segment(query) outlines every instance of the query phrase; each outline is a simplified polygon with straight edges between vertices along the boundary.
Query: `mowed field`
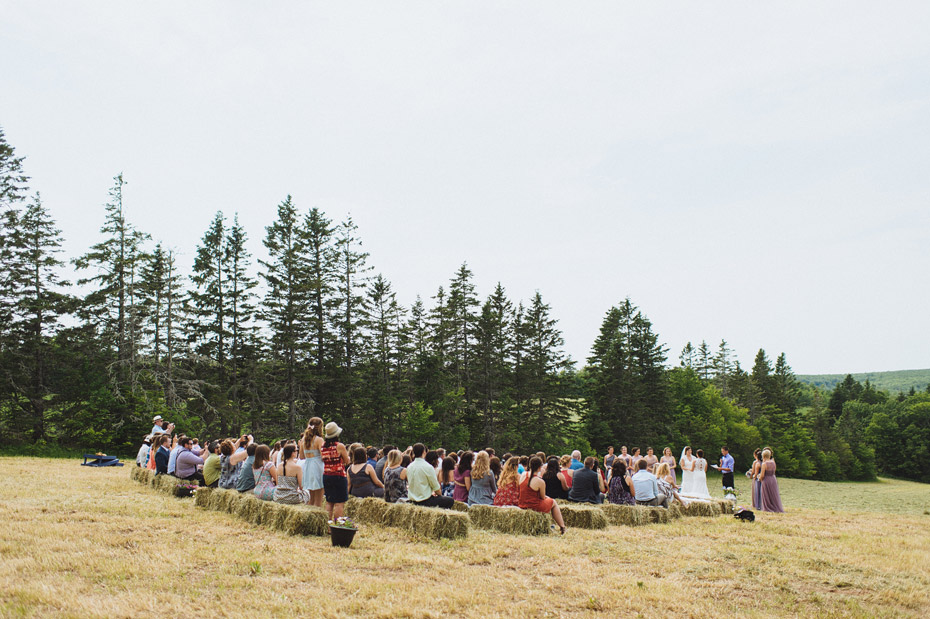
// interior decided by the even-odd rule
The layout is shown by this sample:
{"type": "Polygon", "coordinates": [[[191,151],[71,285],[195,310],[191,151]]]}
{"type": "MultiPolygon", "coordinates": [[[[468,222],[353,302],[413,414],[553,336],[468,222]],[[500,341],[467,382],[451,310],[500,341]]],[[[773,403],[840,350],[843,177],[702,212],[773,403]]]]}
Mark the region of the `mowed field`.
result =
{"type": "MultiPolygon", "coordinates": [[[[930,607],[930,486],[897,481],[857,484],[781,480],[787,514],[760,514],[755,524],[743,523],[729,517],[680,519],[668,524],[594,531],[570,529],[564,537],[529,538],[472,530],[467,540],[431,542],[394,529],[362,528],[350,549],[334,549],[327,538],[296,538],[247,524],[230,515],[195,508],[191,499],[176,499],[130,481],[128,467],[104,469],[82,468],[73,460],[0,457],[0,475],[5,482],[0,495],[0,616],[109,617],[182,616],[225,617],[316,616],[417,617],[466,616],[499,617],[594,616],[928,616],[930,607]]],[[[717,479],[712,479],[712,493],[719,494],[717,479]]]]}

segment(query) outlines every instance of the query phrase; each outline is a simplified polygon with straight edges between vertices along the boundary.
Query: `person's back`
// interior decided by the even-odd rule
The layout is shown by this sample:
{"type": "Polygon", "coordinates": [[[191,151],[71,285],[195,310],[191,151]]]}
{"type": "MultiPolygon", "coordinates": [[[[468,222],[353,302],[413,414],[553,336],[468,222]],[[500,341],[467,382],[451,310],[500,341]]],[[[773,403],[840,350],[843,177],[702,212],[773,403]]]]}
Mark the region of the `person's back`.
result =
{"type": "Polygon", "coordinates": [[[644,469],[640,469],[632,476],[632,480],[634,487],[636,501],[640,503],[651,501],[656,498],[658,487],[657,478],[651,473],[644,469]]]}
{"type": "Polygon", "coordinates": [[[247,447],[247,457],[243,463],[239,474],[239,478],[236,484],[236,490],[240,492],[247,492],[253,490],[255,485],[255,479],[252,470],[254,463],[254,456],[257,445],[254,442],[247,447]]]}
{"type": "Polygon", "coordinates": [[[155,457],[156,475],[167,474],[170,455],[170,451],[162,445],[156,452],[155,457]]]}
{"type": "Polygon", "coordinates": [[[170,451],[167,469],[167,474],[171,475],[175,475],[176,465],[176,460],[181,448],[179,444],[170,451]]]}
{"type": "Polygon", "coordinates": [[[568,495],[568,499],[575,502],[579,502],[598,503],[597,498],[599,494],[599,481],[598,474],[590,468],[584,467],[575,471],[573,478],[573,483],[568,495]]]}
{"type": "Polygon", "coordinates": [[[489,471],[480,478],[472,477],[471,487],[469,491],[468,502],[469,505],[493,505],[497,489],[494,474],[489,471]]]}

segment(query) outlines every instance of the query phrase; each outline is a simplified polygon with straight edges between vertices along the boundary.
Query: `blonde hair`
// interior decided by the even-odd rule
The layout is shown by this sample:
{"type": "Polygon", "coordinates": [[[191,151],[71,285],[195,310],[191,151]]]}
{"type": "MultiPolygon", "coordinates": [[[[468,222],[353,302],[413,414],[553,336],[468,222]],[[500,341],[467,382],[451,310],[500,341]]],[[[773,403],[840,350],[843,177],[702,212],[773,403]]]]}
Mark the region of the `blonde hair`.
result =
{"type": "Polygon", "coordinates": [[[571,456],[567,455],[564,455],[560,457],[559,461],[560,467],[564,468],[568,468],[570,466],[571,462],[571,456]]]}
{"type": "Polygon", "coordinates": [[[519,485],[519,474],[518,470],[519,464],[519,457],[510,457],[505,463],[498,482],[498,486],[501,488],[511,484],[511,483],[519,485]]]}
{"type": "Polygon", "coordinates": [[[402,462],[403,456],[399,450],[395,449],[390,451],[387,457],[386,464],[385,466],[388,468],[394,468],[402,462]]]}
{"type": "Polygon", "coordinates": [[[669,475],[670,473],[669,465],[664,462],[659,464],[658,463],[655,474],[658,477],[664,477],[669,475]]]}
{"type": "Polygon", "coordinates": [[[762,459],[765,460],[771,460],[773,455],[771,449],[767,448],[762,451],[762,459]]]}
{"type": "Polygon", "coordinates": [[[471,478],[475,480],[484,478],[490,471],[490,458],[488,452],[481,450],[476,456],[476,458],[471,470],[471,478]]]}

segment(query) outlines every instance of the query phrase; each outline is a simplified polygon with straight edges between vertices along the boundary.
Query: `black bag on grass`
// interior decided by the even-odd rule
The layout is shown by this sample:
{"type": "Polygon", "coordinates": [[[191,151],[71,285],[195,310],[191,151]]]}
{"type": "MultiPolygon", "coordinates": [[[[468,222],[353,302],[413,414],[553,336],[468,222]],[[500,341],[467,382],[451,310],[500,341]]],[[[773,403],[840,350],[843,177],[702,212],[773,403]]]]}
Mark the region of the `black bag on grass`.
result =
{"type": "Polygon", "coordinates": [[[734,517],[743,521],[750,522],[754,522],[755,518],[754,511],[743,508],[739,508],[734,514],[734,517]]]}

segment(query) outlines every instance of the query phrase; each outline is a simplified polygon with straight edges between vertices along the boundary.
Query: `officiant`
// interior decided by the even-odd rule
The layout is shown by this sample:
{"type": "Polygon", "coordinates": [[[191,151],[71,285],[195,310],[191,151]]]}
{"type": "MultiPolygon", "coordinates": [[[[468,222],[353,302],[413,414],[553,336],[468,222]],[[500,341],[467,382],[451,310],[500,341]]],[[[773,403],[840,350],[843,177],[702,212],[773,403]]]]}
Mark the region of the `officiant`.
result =
{"type": "Polygon", "coordinates": [[[718,469],[722,474],[722,485],[724,489],[735,488],[733,471],[735,465],[734,458],[730,455],[728,447],[725,446],[721,448],[721,458],[719,464],[718,469]]]}

